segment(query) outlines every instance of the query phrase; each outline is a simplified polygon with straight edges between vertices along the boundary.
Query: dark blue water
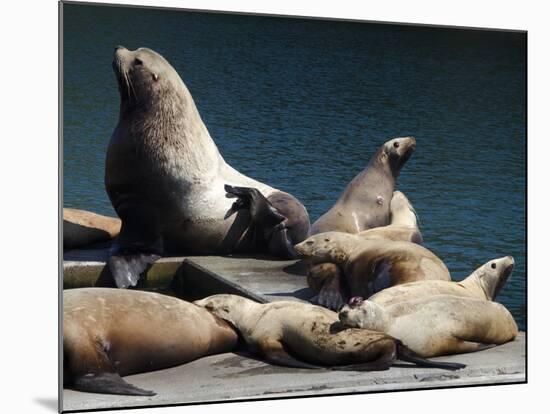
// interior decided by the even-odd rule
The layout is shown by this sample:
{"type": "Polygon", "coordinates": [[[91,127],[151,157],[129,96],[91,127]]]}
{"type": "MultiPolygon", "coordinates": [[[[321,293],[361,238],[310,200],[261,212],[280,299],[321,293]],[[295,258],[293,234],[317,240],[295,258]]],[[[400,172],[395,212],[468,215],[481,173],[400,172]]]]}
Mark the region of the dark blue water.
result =
{"type": "Polygon", "coordinates": [[[444,260],[457,280],[492,258],[513,254],[517,267],[499,299],[512,311],[521,328],[525,329],[526,135],[525,38],[523,34],[359,23],[212,14],[73,5],[64,5],[64,205],[114,215],[103,185],[105,151],[117,121],[119,100],[115,78],[111,66],[113,48],[120,44],[132,49],[147,46],[164,55],[178,71],[194,97],[202,117],[228,163],[244,173],[295,195],[306,205],[313,221],[329,208],[349,181],[362,169],[379,146],[392,137],[410,135],[417,137],[417,150],[402,171],[398,187],[414,202],[427,246],[444,260]]]}

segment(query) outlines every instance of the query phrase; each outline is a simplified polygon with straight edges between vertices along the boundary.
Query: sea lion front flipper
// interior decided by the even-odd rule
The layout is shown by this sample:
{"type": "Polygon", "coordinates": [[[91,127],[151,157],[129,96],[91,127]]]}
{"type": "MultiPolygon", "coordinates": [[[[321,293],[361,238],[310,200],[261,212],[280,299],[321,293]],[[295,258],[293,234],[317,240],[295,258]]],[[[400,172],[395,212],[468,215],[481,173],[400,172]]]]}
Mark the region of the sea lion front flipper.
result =
{"type": "Polygon", "coordinates": [[[126,255],[112,255],[109,259],[109,267],[117,288],[127,288],[136,286],[141,275],[157,260],[162,256],[153,254],[136,253],[138,254],[126,255]]]}
{"type": "Polygon", "coordinates": [[[72,388],[79,391],[95,393],[115,394],[120,395],[151,396],[157,395],[152,391],[142,389],[127,382],[116,372],[101,372],[96,374],[87,374],[75,379],[72,388]]]}
{"type": "Polygon", "coordinates": [[[162,256],[164,249],[163,240],[159,232],[157,210],[140,205],[140,208],[128,209],[117,208],[117,213],[123,222],[119,235],[112,245],[108,262],[110,271],[117,287],[125,288],[136,286],[141,275],[148,270],[149,266],[162,256]]]}
{"type": "Polygon", "coordinates": [[[496,344],[486,344],[474,342],[463,340],[456,338],[456,342],[454,344],[454,353],[466,353],[475,352],[483,350],[492,348],[496,346],[496,344]]]}
{"type": "Polygon", "coordinates": [[[283,345],[279,340],[268,339],[261,342],[259,346],[260,351],[267,361],[277,365],[299,368],[312,369],[319,369],[324,367],[322,367],[306,363],[297,359],[292,356],[285,350],[283,345]]]}
{"type": "Polygon", "coordinates": [[[347,301],[346,296],[341,285],[342,280],[341,279],[340,274],[337,273],[328,277],[325,281],[317,297],[317,304],[332,310],[338,311],[347,301]]]}

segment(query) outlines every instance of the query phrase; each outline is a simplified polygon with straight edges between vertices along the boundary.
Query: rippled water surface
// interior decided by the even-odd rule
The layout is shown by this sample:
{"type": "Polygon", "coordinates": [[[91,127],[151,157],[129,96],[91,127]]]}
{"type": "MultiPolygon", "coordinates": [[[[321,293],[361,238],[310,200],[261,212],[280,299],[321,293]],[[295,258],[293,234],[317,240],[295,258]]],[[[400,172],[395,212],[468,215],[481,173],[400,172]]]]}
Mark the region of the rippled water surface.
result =
{"type": "Polygon", "coordinates": [[[346,185],[367,163],[370,157],[385,140],[396,136],[415,135],[418,148],[403,170],[397,185],[415,205],[427,246],[445,261],[455,279],[461,279],[487,260],[513,254],[517,265],[499,299],[512,311],[521,328],[525,329],[526,233],[525,36],[515,33],[427,28],[404,26],[118,8],[64,5],[64,205],[114,215],[103,185],[105,150],[118,118],[118,92],[111,66],[113,48],[120,44],[132,49],[143,46],[156,50],[172,63],[192,93],[202,117],[227,162],[244,173],[297,196],[306,206],[313,221],[329,208],[346,185]]]}

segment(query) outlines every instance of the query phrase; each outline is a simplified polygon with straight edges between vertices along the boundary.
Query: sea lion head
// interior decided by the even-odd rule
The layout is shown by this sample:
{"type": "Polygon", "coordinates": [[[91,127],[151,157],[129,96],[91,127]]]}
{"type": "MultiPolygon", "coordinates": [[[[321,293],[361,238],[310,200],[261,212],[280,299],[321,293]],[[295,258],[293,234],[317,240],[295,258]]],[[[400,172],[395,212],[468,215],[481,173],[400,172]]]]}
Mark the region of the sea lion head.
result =
{"type": "Polygon", "coordinates": [[[315,263],[323,262],[344,263],[347,259],[352,248],[358,241],[357,237],[350,234],[338,232],[327,232],[314,235],[295,245],[294,248],[303,259],[312,259],[315,263]]]}
{"type": "Polygon", "coordinates": [[[117,78],[121,100],[121,109],[125,110],[140,106],[151,107],[158,103],[162,98],[171,97],[177,99],[169,101],[174,103],[173,110],[179,109],[177,104],[181,98],[181,88],[184,84],[175,70],[166,59],[156,52],[147,48],[139,48],[133,51],[129,50],[122,46],[117,46],[114,52],[113,69],[117,78]]]}
{"type": "Polygon", "coordinates": [[[401,169],[414,152],[416,145],[416,139],[413,137],[399,137],[387,141],[379,150],[376,159],[384,165],[388,165],[394,177],[398,176],[401,169]]]}
{"type": "Polygon", "coordinates": [[[242,315],[247,313],[247,310],[254,302],[244,297],[230,294],[218,294],[207,297],[203,299],[194,301],[193,303],[206,309],[215,315],[231,324],[235,327],[238,327],[239,321],[242,320],[242,315]]]}
{"type": "Polygon", "coordinates": [[[347,327],[369,329],[384,332],[386,326],[388,321],[388,317],[385,310],[379,305],[375,303],[356,296],[351,298],[347,305],[344,305],[338,314],[340,322],[347,327]]]}
{"type": "Polygon", "coordinates": [[[514,264],[514,260],[512,256],[507,256],[500,258],[491,260],[478,268],[474,273],[478,280],[488,300],[494,300],[505,284],[513,270],[514,264]]]}

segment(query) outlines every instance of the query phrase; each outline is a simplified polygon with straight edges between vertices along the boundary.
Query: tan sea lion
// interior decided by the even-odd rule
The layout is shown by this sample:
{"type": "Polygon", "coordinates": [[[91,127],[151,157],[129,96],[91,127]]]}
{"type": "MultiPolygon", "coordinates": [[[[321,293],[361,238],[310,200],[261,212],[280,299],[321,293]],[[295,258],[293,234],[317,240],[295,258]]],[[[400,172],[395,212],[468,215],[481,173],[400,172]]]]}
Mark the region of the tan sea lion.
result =
{"type": "Polygon", "coordinates": [[[121,221],[117,218],[100,215],[95,213],[83,210],[68,208],[63,208],[63,245],[64,249],[71,249],[75,248],[112,240],[119,234],[121,226],[121,221]]]}
{"type": "Polygon", "coordinates": [[[494,300],[506,282],[512,272],[514,264],[514,259],[510,256],[492,260],[481,266],[466,278],[460,282],[437,280],[426,280],[408,283],[391,287],[383,290],[369,297],[368,300],[381,305],[386,306],[406,301],[442,294],[448,294],[456,296],[462,296],[488,300],[494,300]]]}
{"type": "Polygon", "coordinates": [[[309,235],[333,231],[338,231],[353,234],[372,228],[389,224],[390,204],[394,189],[396,180],[402,167],[414,152],[416,141],[414,137],[400,137],[388,141],[382,145],[368,163],[367,167],[350,182],[335,204],[311,226],[309,235]]]}
{"type": "MultiPolygon", "coordinates": [[[[390,206],[390,225],[370,229],[357,233],[357,236],[366,239],[381,239],[397,241],[408,241],[422,245],[423,241],[421,233],[418,226],[416,213],[412,205],[405,195],[399,191],[394,191],[390,206]]],[[[318,294],[314,299],[315,303],[332,308],[334,305],[331,304],[332,292],[338,291],[340,286],[339,281],[341,271],[337,265],[333,263],[321,263],[308,266],[307,275],[308,286],[318,294]]]]}
{"type": "Polygon", "coordinates": [[[201,118],[189,91],[174,68],[159,54],[145,47],[132,51],[120,46],[115,49],[113,66],[118,82],[121,100],[119,120],[108,146],[106,161],[105,179],[106,189],[113,206],[122,221],[122,229],[109,262],[110,268],[118,287],[135,286],[140,274],[164,253],[209,254],[268,252],[280,257],[288,258],[296,256],[292,246],[306,237],[309,229],[309,218],[305,208],[294,196],[243,175],[227,164],[217,148],[201,118]]]}
{"type": "Polygon", "coordinates": [[[160,369],[185,363],[207,355],[231,351],[237,343],[238,335],[227,323],[194,304],[172,297],[150,292],[101,288],[66,289],[63,294],[63,385],[80,391],[115,394],[136,395],[154,395],[154,392],[141,389],[123,380],[121,376],[160,369]]]}
{"type": "Polygon", "coordinates": [[[345,326],[380,331],[399,339],[410,349],[424,357],[428,357],[476,351],[482,349],[488,345],[498,345],[512,340],[517,336],[518,328],[510,312],[502,304],[481,299],[448,295],[437,295],[398,303],[385,307],[371,301],[355,297],[350,300],[350,304],[343,307],[339,314],[340,320],[345,326]]]}
{"type": "Polygon", "coordinates": [[[321,307],[297,301],[279,301],[265,304],[261,304],[240,296],[225,294],[220,294],[193,302],[207,309],[233,325],[240,333],[248,348],[274,364],[302,368],[317,368],[330,366],[341,369],[378,370],[388,369],[396,358],[421,365],[449,369],[463,368],[464,364],[459,364],[431,361],[420,359],[407,348],[390,336],[377,332],[360,329],[344,329],[336,313],[321,307]]]}
{"type": "Polygon", "coordinates": [[[405,241],[423,245],[423,239],[420,231],[418,225],[416,212],[407,197],[400,191],[394,191],[390,204],[390,225],[368,229],[356,234],[363,239],[381,239],[397,241],[405,241]]]}
{"type": "Polygon", "coordinates": [[[355,235],[338,232],[328,232],[315,235],[296,245],[295,249],[306,259],[314,264],[330,262],[338,266],[340,273],[336,271],[334,277],[328,279],[324,282],[321,292],[327,300],[321,304],[336,310],[344,304],[347,296],[357,296],[368,297],[377,292],[388,287],[420,280],[451,280],[450,274],[444,263],[434,254],[426,248],[415,243],[377,239],[363,239],[355,235]]]}

